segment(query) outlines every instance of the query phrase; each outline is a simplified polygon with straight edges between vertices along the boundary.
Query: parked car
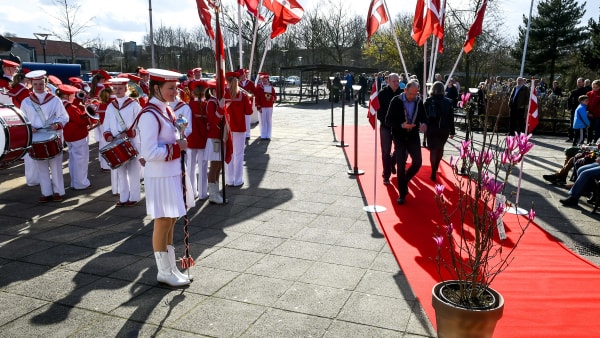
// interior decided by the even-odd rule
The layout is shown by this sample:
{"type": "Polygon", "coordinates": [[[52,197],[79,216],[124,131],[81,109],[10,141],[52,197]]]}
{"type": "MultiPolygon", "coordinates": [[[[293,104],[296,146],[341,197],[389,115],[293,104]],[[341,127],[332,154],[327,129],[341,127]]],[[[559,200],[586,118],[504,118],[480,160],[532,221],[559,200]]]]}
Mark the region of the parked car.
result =
{"type": "Polygon", "coordinates": [[[288,76],[285,81],[287,85],[300,85],[301,81],[300,77],[298,76],[288,76]]]}
{"type": "Polygon", "coordinates": [[[279,76],[270,76],[269,79],[269,81],[272,85],[277,86],[281,85],[281,77],[279,76]]]}

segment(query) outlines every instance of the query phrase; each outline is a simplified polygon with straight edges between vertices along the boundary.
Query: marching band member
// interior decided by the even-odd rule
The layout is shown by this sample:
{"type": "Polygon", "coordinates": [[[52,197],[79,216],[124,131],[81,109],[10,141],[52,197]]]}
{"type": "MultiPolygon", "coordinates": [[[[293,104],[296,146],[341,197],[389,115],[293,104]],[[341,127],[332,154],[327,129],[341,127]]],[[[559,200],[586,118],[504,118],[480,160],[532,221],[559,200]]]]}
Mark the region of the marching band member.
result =
{"type": "Polygon", "coordinates": [[[13,77],[13,81],[11,85],[12,87],[8,94],[12,99],[12,103],[18,108],[20,108],[22,101],[29,96],[30,90],[27,85],[26,72],[25,70],[20,70],[22,71],[16,73],[13,77]]]}
{"type": "MultiPolygon", "coordinates": [[[[99,101],[94,103],[97,107],[96,112],[99,117],[99,127],[95,129],[96,133],[100,135],[97,137],[99,145],[99,150],[100,150],[109,144],[104,137],[104,122],[108,105],[116,98],[113,94],[113,89],[109,86],[105,86],[99,93],[99,101]]],[[[111,191],[115,197],[118,193],[118,173],[116,170],[112,170],[105,159],[99,154],[98,156],[102,172],[110,172],[111,176],[111,191]]]]}
{"type": "Polygon", "coordinates": [[[208,198],[208,162],[205,158],[205,151],[207,139],[207,116],[206,109],[205,92],[208,86],[205,80],[191,81],[188,85],[190,89],[192,98],[189,104],[191,115],[188,119],[189,123],[185,131],[185,134],[188,141],[187,163],[188,177],[190,177],[190,181],[195,198],[199,198],[203,200],[208,198]],[[195,171],[198,167],[198,172],[195,171]]]}
{"type": "Polygon", "coordinates": [[[0,103],[8,104],[12,104],[13,99],[9,96],[8,92],[12,89],[11,84],[13,80],[13,77],[17,71],[19,64],[15,62],[5,59],[1,61],[2,63],[2,67],[3,75],[0,79],[0,103]]]}
{"type": "Polygon", "coordinates": [[[198,67],[192,70],[193,78],[189,80],[194,81],[200,81],[202,78],[202,68],[198,67]]]}
{"type": "MultiPolygon", "coordinates": [[[[138,115],[141,110],[141,106],[134,100],[126,95],[127,91],[128,78],[112,78],[109,82],[114,91],[116,98],[107,106],[103,124],[104,130],[103,137],[108,142],[112,142],[117,139],[128,138],[132,145],[139,153],[141,148],[140,141],[137,128],[131,128],[138,115]]],[[[140,181],[141,169],[141,164],[139,160],[133,159],[113,170],[117,171],[118,180],[119,202],[115,203],[117,207],[130,206],[137,204],[141,197],[141,185],[140,181]]]]}
{"type": "Polygon", "coordinates": [[[261,73],[261,85],[256,90],[256,106],[261,115],[260,123],[261,139],[266,140],[270,140],[272,131],[272,121],[273,105],[276,100],[275,88],[269,83],[269,75],[266,73],[261,73]]]}
{"type": "Polygon", "coordinates": [[[149,72],[145,69],[139,66],[138,71],[138,76],[140,77],[140,81],[139,84],[142,89],[143,92],[148,98],[150,94],[149,85],[149,72]]]}
{"type": "Polygon", "coordinates": [[[157,281],[175,287],[189,285],[190,279],[179,271],[176,265],[173,241],[174,226],[177,218],[186,215],[186,207],[192,207],[194,202],[193,198],[187,200],[185,206],[182,185],[182,170],[180,162],[181,151],[187,149],[187,141],[180,135],[174,114],[168,104],[174,101],[177,93],[177,81],[181,74],[170,71],[158,69],[149,69],[150,77],[150,99],[148,104],[141,112],[139,116],[139,128],[141,140],[141,154],[146,161],[145,168],[145,185],[147,214],[154,220],[152,243],[155,258],[158,269],[157,281]]]}
{"type": "MultiPolygon", "coordinates": [[[[249,72],[248,69],[238,68],[239,78],[239,86],[249,93],[249,95],[251,102],[251,107],[254,111],[255,104],[254,103],[254,99],[256,92],[256,88],[254,82],[249,80],[247,76],[249,72]]],[[[252,115],[245,115],[246,130],[245,134],[247,141],[251,136],[251,127],[252,115]]]]}
{"type": "MultiPolygon", "coordinates": [[[[60,99],[46,91],[46,71],[40,70],[30,72],[25,76],[30,79],[32,84],[33,90],[29,97],[22,101],[21,109],[31,122],[32,132],[35,133],[42,128],[46,128],[60,132],[65,124],[69,121],[69,117],[60,99]]],[[[58,201],[62,201],[62,197],[65,193],[64,182],[62,170],[62,148],[59,155],[49,159],[35,159],[34,162],[39,176],[42,195],[39,200],[40,204],[51,200],[58,201]]]]}
{"type": "Polygon", "coordinates": [[[89,117],[73,103],[75,94],[80,90],[74,86],[62,84],[57,87],[57,95],[62,101],[64,107],[69,117],[69,121],[64,127],[64,139],[67,143],[69,156],[68,161],[68,165],[71,182],[70,183],[71,188],[75,190],[82,190],[90,188],[91,184],[88,178],[89,148],[88,129],[90,122],[89,117]]]}
{"type": "MultiPolygon", "coordinates": [[[[224,98],[219,101],[216,97],[212,96],[209,89],[206,96],[207,104],[206,103],[207,121],[207,139],[206,148],[204,153],[206,161],[210,161],[208,177],[209,202],[216,204],[224,204],[223,196],[220,194],[218,181],[222,166],[222,161],[221,152],[222,142],[226,142],[223,153],[228,154],[227,143],[231,143],[229,130],[227,123],[224,98]]],[[[210,88],[214,88],[214,82],[208,82],[210,88]]]]}
{"type": "Polygon", "coordinates": [[[246,130],[246,117],[248,117],[253,113],[251,100],[245,92],[239,90],[238,83],[238,77],[241,74],[237,72],[227,72],[226,77],[228,86],[225,95],[226,102],[229,103],[227,109],[227,113],[229,117],[229,125],[231,132],[231,137],[233,145],[233,150],[231,162],[227,164],[225,173],[226,177],[226,184],[230,186],[239,187],[243,185],[243,166],[246,130]]]}
{"type": "MultiPolygon", "coordinates": [[[[140,84],[141,82],[141,77],[138,76],[133,74],[128,73],[127,76],[129,79],[130,83],[135,89],[137,95],[136,99],[142,108],[146,105],[148,101],[148,97],[147,95],[143,90],[140,84]]],[[[131,92],[129,97],[134,97],[131,92]]]]}
{"type": "MultiPolygon", "coordinates": [[[[18,108],[20,108],[23,100],[27,98],[31,93],[29,81],[25,76],[29,71],[25,69],[22,69],[13,76],[12,88],[7,95],[11,96],[13,104],[18,108]]],[[[23,157],[24,163],[26,184],[29,186],[34,186],[39,185],[39,179],[34,161],[27,152],[23,157]]]]}

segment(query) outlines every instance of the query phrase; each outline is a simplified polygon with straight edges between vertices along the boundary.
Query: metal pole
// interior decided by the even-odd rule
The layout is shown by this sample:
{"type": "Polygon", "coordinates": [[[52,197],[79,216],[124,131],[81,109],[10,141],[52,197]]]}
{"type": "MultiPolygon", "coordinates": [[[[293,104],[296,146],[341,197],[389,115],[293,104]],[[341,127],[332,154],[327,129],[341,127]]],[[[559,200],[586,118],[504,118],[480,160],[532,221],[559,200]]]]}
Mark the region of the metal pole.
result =
{"type": "Polygon", "coordinates": [[[354,167],[352,170],[348,170],[348,175],[355,175],[355,176],[364,174],[364,171],[358,169],[357,159],[358,157],[358,90],[360,90],[360,85],[353,85],[352,88],[354,91],[355,106],[354,117],[354,125],[355,129],[354,134],[354,167]]]}
{"type": "Polygon", "coordinates": [[[149,0],[149,15],[150,31],[150,35],[151,55],[151,62],[152,68],[156,68],[155,63],[154,42],[153,27],[152,20],[152,9],[151,0],[149,0]]]}
{"type": "Polygon", "coordinates": [[[331,121],[329,126],[327,127],[336,127],[336,125],[334,123],[334,111],[333,92],[333,80],[336,78],[332,76],[330,76],[329,79],[330,86],[330,90],[329,97],[331,105],[331,121]]]}

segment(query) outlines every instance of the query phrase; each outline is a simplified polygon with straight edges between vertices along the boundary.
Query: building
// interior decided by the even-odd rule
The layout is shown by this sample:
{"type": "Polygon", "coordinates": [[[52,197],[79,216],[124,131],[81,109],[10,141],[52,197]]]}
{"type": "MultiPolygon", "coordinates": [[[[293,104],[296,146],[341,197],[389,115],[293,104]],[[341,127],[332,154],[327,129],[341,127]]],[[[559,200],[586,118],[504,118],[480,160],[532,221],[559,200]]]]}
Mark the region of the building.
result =
{"type": "Polygon", "coordinates": [[[96,56],[93,52],[74,42],[72,44],[68,42],[46,39],[11,37],[7,37],[0,35],[0,58],[5,58],[11,53],[19,57],[22,62],[56,63],[73,64],[80,64],[82,73],[88,72],[98,68],[98,61],[96,56]]]}

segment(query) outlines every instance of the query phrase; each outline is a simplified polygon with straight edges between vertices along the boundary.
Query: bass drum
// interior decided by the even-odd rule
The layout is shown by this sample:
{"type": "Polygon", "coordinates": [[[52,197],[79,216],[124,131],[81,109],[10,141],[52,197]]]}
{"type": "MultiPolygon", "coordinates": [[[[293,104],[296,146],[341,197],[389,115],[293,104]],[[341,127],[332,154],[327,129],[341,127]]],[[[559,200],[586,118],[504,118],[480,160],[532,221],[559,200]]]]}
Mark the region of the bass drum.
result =
{"type": "Polygon", "coordinates": [[[0,132],[0,166],[4,166],[11,162],[21,159],[26,153],[32,142],[32,130],[30,121],[27,118],[18,108],[13,105],[8,105],[0,104],[0,123],[2,127],[2,132],[0,132]]]}

